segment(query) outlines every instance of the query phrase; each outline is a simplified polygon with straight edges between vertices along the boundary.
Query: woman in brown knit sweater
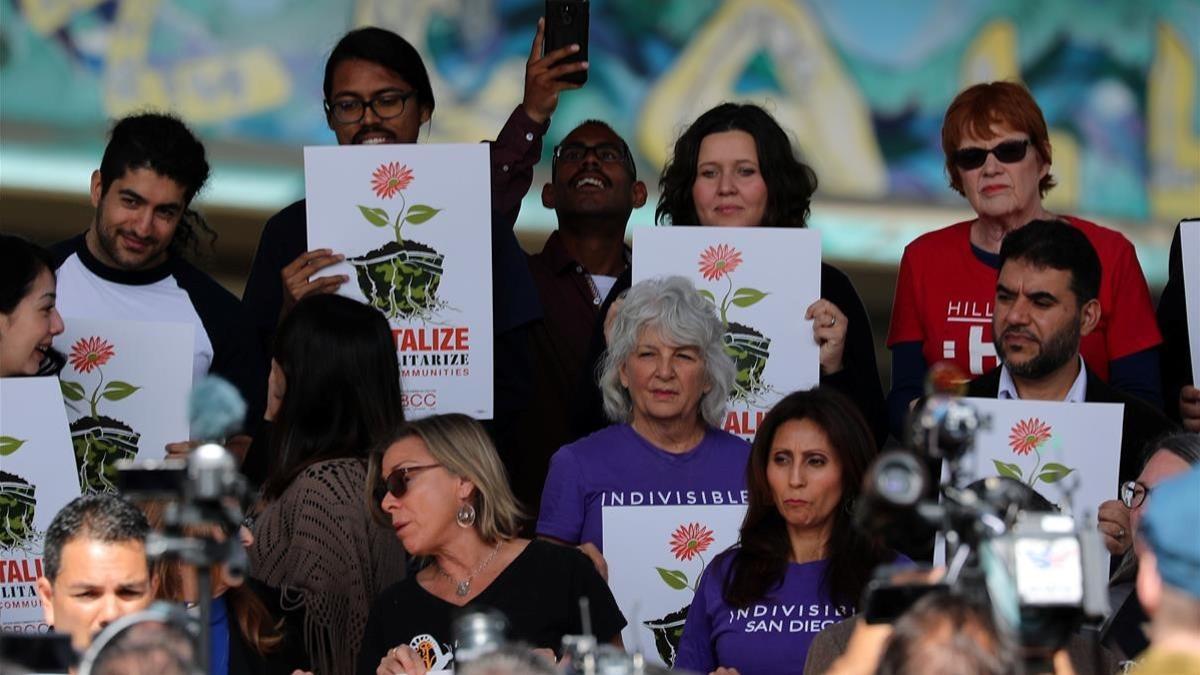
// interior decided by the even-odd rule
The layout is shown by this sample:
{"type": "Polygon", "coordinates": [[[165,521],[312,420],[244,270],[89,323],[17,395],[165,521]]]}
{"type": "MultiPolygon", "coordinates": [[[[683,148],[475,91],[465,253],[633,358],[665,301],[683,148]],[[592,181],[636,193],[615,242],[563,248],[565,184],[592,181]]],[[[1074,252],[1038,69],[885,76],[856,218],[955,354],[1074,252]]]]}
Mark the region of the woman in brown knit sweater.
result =
{"type": "Polygon", "coordinates": [[[341,675],[352,672],[373,596],[404,577],[405,553],[392,533],[369,517],[366,486],[367,456],[403,418],[397,361],[388,324],[377,310],[341,296],[317,295],[300,301],[283,321],[277,334],[271,370],[266,418],[273,423],[270,436],[271,471],[263,486],[264,506],[253,527],[255,542],[250,552],[252,576],[280,590],[283,609],[304,608],[304,642],[316,674],[341,675]]]}

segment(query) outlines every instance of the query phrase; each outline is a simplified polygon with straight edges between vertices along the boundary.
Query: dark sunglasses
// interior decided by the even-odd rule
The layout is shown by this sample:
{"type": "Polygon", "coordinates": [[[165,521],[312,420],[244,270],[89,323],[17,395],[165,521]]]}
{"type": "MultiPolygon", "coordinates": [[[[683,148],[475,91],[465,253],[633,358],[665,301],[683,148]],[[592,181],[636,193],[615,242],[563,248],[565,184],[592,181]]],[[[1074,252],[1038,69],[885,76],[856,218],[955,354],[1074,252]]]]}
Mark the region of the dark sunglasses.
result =
{"type": "Polygon", "coordinates": [[[981,167],[986,161],[988,154],[994,154],[997,160],[1003,163],[1009,164],[1018,162],[1025,158],[1030,141],[1027,139],[1019,140],[1005,141],[989,149],[973,147],[960,149],[953,153],[953,161],[958,168],[964,170],[971,170],[981,167]]]}
{"type": "Polygon", "coordinates": [[[381,485],[377,486],[376,491],[377,501],[382,501],[385,493],[389,493],[396,498],[401,498],[406,494],[409,474],[416,471],[439,467],[441,464],[434,464],[403,467],[399,467],[393,470],[386,478],[381,485]]]}

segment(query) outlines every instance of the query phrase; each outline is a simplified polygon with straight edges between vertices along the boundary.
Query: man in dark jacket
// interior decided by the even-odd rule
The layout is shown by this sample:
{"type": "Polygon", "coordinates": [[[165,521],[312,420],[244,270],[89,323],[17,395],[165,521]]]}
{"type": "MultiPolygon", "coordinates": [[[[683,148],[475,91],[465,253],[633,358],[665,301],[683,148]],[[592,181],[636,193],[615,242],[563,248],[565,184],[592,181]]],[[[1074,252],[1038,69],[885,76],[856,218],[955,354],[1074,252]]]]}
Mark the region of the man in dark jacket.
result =
{"type": "Polygon", "coordinates": [[[1061,221],[1034,221],[1006,237],[1000,251],[1000,269],[996,289],[993,318],[994,343],[1003,365],[969,383],[968,395],[987,398],[1118,403],[1124,404],[1119,475],[1121,481],[1136,479],[1143,448],[1153,438],[1173,428],[1162,412],[1109,386],[1085,366],[1079,352],[1080,340],[1105,321],[1097,298],[1101,275],[1099,258],[1084,234],[1061,221]]]}

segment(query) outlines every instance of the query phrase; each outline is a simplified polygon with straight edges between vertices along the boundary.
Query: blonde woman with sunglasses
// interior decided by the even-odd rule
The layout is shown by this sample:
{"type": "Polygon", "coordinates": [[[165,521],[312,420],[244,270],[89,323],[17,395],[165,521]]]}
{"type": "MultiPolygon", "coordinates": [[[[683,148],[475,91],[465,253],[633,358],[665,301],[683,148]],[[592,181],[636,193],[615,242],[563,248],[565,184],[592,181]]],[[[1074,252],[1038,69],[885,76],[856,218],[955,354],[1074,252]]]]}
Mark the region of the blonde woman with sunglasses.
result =
{"type": "Polygon", "coordinates": [[[510,640],[526,644],[552,660],[564,636],[584,633],[580,599],[587,597],[591,631],[598,641],[620,645],[620,630],[627,624],[610,591],[588,557],[575,548],[540,540],[518,538],[521,512],[491,440],[478,422],[462,414],[445,414],[405,423],[371,456],[369,483],[375,486],[380,519],[389,524],[410,555],[417,556],[421,571],[384,591],[372,605],[356,671],[362,675],[421,674],[455,668],[451,625],[453,617],[469,609],[488,607],[506,616],[510,640]]]}

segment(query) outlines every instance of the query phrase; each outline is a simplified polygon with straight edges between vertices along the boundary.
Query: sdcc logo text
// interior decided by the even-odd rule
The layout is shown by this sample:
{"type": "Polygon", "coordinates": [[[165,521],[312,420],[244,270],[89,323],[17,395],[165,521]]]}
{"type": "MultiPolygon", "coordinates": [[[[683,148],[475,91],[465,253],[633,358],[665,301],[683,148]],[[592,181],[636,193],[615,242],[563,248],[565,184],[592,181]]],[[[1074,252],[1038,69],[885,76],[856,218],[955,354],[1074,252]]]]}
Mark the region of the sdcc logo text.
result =
{"type": "Polygon", "coordinates": [[[392,330],[393,338],[398,354],[402,377],[429,377],[450,376],[461,377],[469,375],[470,339],[468,327],[399,327],[392,330]]]}
{"type": "Polygon", "coordinates": [[[436,410],[437,406],[437,391],[427,390],[425,391],[417,391],[403,392],[401,395],[402,404],[405,410],[411,411],[416,410],[436,410]]]}

